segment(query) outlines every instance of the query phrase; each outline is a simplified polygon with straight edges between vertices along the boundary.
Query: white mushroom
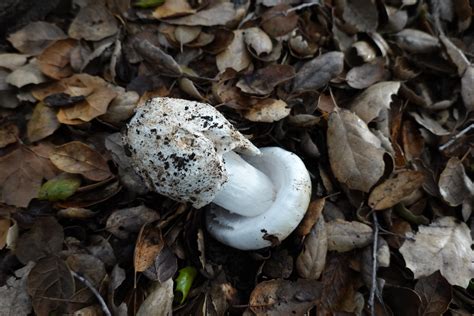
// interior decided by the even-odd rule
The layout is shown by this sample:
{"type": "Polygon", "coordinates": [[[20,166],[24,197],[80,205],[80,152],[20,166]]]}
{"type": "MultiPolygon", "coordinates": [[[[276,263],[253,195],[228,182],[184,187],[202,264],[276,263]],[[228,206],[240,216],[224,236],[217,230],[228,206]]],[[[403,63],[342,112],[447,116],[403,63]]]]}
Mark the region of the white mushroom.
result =
{"type": "Polygon", "coordinates": [[[209,211],[206,217],[207,230],[218,240],[230,246],[243,250],[258,249],[272,245],[271,240],[283,240],[294,230],[303,217],[309,204],[311,189],[310,177],[302,161],[295,155],[280,148],[272,147],[258,149],[229,123],[222,114],[208,104],[172,98],[154,98],[139,108],[127,127],[124,142],[131,155],[133,166],[149,188],[178,201],[189,202],[196,208],[200,208],[212,202],[217,205],[209,211]]]}

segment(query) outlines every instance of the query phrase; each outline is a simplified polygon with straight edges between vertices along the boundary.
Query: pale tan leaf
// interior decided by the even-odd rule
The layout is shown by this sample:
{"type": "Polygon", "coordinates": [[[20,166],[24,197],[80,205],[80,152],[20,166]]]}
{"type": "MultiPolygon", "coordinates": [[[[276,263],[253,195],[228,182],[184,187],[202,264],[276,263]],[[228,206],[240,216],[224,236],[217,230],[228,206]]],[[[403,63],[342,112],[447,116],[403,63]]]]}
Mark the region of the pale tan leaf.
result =
{"type": "Polygon", "coordinates": [[[154,222],[147,224],[143,225],[137,238],[135,246],[134,259],[134,267],[136,272],[142,272],[149,268],[154,262],[156,257],[161,251],[165,245],[165,242],[161,233],[161,231],[154,222]]]}
{"type": "Polygon", "coordinates": [[[375,119],[383,109],[389,109],[392,101],[392,95],[396,94],[400,87],[400,82],[392,81],[387,81],[385,82],[380,82],[373,85],[368,88],[357,97],[350,105],[350,110],[359,116],[364,122],[368,123],[375,119]]]}
{"type": "Polygon", "coordinates": [[[192,26],[211,26],[224,25],[232,21],[236,17],[238,13],[232,2],[224,0],[216,0],[214,4],[193,14],[182,17],[171,19],[167,19],[166,22],[172,24],[192,26]]]}
{"type": "Polygon", "coordinates": [[[44,50],[40,56],[38,56],[38,62],[40,70],[47,76],[59,80],[68,77],[74,73],[70,65],[70,57],[72,50],[76,47],[77,43],[74,39],[67,39],[58,41],[49,47],[44,50]]]}
{"type": "Polygon", "coordinates": [[[349,222],[341,219],[337,219],[326,223],[328,250],[332,251],[345,252],[358,248],[362,248],[370,244],[373,238],[372,228],[369,226],[360,222],[355,221],[349,222]]]}
{"type": "Polygon", "coordinates": [[[50,155],[51,162],[59,169],[69,173],[80,174],[89,179],[95,181],[101,181],[113,176],[107,164],[107,161],[96,151],[87,145],[78,141],[72,141],[74,142],[67,143],[56,148],[50,155]]]}
{"type": "Polygon", "coordinates": [[[185,15],[197,12],[189,5],[188,0],[174,0],[172,1],[166,1],[160,6],[155,9],[153,13],[153,17],[158,18],[156,19],[168,18],[185,15]]]}
{"type": "Polygon", "coordinates": [[[298,273],[301,277],[309,279],[319,279],[320,276],[325,266],[328,247],[327,231],[326,230],[324,218],[321,216],[306,237],[304,243],[302,252],[297,256],[296,267],[298,273]]]}
{"type": "Polygon", "coordinates": [[[369,192],[371,187],[380,179],[384,172],[385,164],[383,160],[384,151],[381,146],[381,141],[370,131],[365,123],[355,114],[347,110],[342,110],[339,112],[332,112],[329,118],[327,136],[328,152],[332,170],[337,179],[342,183],[346,184],[349,188],[365,192],[369,192]]]}
{"type": "Polygon", "coordinates": [[[87,6],[82,8],[76,16],[69,27],[68,34],[71,38],[80,40],[81,39],[92,41],[97,41],[113,35],[117,33],[119,29],[115,18],[101,2],[92,2],[87,6]]]}
{"type": "Polygon", "coordinates": [[[10,53],[1,53],[0,56],[0,67],[8,69],[13,71],[14,70],[26,64],[28,59],[28,55],[24,54],[10,53]]]}
{"type": "Polygon", "coordinates": [[[424,172],[407,170],[396,174],[394,178],[386,180],[373,189],[369,197],[368,202],[369,206],[375,210],[381,210],[389,208],[397,204],[421,187],[424,181],[424,172]]]}
{"type": "Polygon", "coordinates": [[[251,121],[258,122],[274,122],[282,119],[289,115],[291,110],[283,100],[265,99],[258,102],[248,111],[244,115],[245,118],[251,121]]]}
{"type": "Polygon", "coordinates": [[[396,34],[395,35],[395,39],[398,45],[402,48],[411,53],[430,53],[438,50],[440,46],[439,41],[437,38],[425,32],[415,29],[406,29],[396,34]]]}
{"type": "Polygon", "coordinates": [[[147,316],[151,315],[160,316],[172,316],[173,307],[172,309],[174,295],[173,290],[173,281],[170,277],[165,283],[154,282],[150,289],[150,293],[145,300],[141,305],[136,314],[138,316],[147,316]]]}
{"type": "Polygon", "coordinates": [[[16,49],[22,53],[32,55],[38,55],[47,47],[56,41],[67,38],[66,34],[58,27],[54,24],[41,21],[29,23],[23,28],[8,36],[8,40],[16,49]]]}
{"type": "Polygon", "coordinates": [[[0,315],[9,316],[18,316],[29,315],[32,311],[32,306],[30,298],[27,291],[27,277],[34,265],[33,261],[29,263],[21,269],[16,270],[12,276],[7,279],[5,284],[0,289],[0,315]]]}
{"type": "Polygon", "coordinates": [[[6,82],[16,87],[20,88],[27,85],[32,84],[40,84],[49,80],[44,76],[39,67],[38,63],[36,59],[32,59],[29,63],[16,69],[5,78],[6,82]]]}
{"type": "Polygon", "coordinates": [[[244,30],[244,40],[249,49],[253,50],[257,56],[264,54],[268,54],[272,52],[273,44],[271,38],[261,29],[257,27],[253,27],[244,30]]]}
{"type": "Polygon", "coordinates": [[[474,278],[474,253],[470,246],[473,244],[470,228],[464,223],[453,217],[441,217],[432,222],[429,226],[420,225],[418,233],[414,234],[409,233],[407,238],[400,249],[407,266],[414,274],[415,279],[429,275],[439,270],[451,285],[457,285],[464,288],[468,286],[471,279],[474,278]]]}
{"type": "Polygon", "coordinates": [[[464,74],[461,79],[461,93],[465,108],[470,112],[470,111],[474,111],[474,67],[472,66],[468,66],[464,74]]]}
{"type": "Polygon", "coordinates": [[[60,124],[57,119],[55,111],[47,106],[43,102],[39,102],[36,106],[34,110],[31,118],[28,122],[27,127],[27,134],[28,138],[31,142],[35,142],[44,138],[51,135],[59,128],[60,124]]]}
{"type": "Polygon", "coordinates": [[[466,200],[474,198],[474,185],[471,179],[467,175],[461,160],[456,157],[451,157],[446,166],[442,172],[439,179],[439,183],[438,183],[441,195],[445,201],[449,203],[452,206],[457,206],[462,204],[466,200]]]}
{"type": "Polygon", "coordinates": [[[218,68],[221,73],[225,71],[228,68],[234,69],[236,71],[240,71],[248,67],[251,62],[251,58],[248,52],[243,39],[244,30],[235,30],[233,39],[229,46],[222,52],[216,56],[216,63],[218,68]]]}

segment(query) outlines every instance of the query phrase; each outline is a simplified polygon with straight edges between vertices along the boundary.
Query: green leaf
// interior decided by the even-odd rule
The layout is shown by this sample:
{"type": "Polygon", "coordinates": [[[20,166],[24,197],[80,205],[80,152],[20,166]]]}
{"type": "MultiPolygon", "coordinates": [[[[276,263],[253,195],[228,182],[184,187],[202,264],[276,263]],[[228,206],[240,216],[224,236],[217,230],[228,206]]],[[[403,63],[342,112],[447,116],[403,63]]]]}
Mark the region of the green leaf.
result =
{"type": "Polygon", "coordinates": [[[178,304],[182,304],[185,300],[186,299],[190,289],[194,280],[197,275],[197,270],[193,267],[189,266],[184,268],[183,268],[178,271],[179,273],[178,277],[176,279],[176,288],[175,292],[179,292],[180,294],[181,299],[178,304]]]}
{"type": "Polygon", "coordinates": [[[166,1],[164,0],[137,0],[133,5],[137,7],[144,8],[151,8],[156,7],[161,5],[166,1]]]}
{"type": "Polygon", "coordinates": [[[81,183],[81,178],[77,175],[64,173],[54,178],[49,180],[43,184],[38,194],[38,199],[43,200],[55,201],[64,200],[68,198],[75,193],[78,188],[79,188],[81,183]]]}

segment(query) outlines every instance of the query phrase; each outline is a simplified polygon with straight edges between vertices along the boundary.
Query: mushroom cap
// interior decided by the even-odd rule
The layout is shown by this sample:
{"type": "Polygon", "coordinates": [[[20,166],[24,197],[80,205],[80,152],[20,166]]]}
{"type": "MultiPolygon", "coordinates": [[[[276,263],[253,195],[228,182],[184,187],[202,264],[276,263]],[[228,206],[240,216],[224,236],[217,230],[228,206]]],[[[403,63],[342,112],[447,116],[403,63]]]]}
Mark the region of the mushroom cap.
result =
{"type": "Polygon", "coordinates": [[[199,208],[211,203],[223,184],[228,180],[222,156],[226,152],[234,150],[247,155],[259,155],[260,151],[228,122],[222,114],[209,104],[173,98],[159,97],[148,100],[143,106],[137,109],[134,116],[128,125],[124,137],[124,143],[131,155],[133,167],[150,189],[181,202],[191,202],[194,207],[199,208]]]}
{"type": "Polygon", "coordinates": [[[243,157],[247,162],[267,175],[275,186],[277,192],[275,200],[270,209],[259,215],[252,217],[247,217],[232,213],[214,204],[206,215],[206,226],[211,235],[222,243],[241,250],[253,250],[271,246],[275,237],[280,241],[284,240],[298,225],[304,216],[309,205],[311,194],[311,180],[308,172],[303,162],[297,155],[277,147],[260,148],[262,156],[243,157]]]}

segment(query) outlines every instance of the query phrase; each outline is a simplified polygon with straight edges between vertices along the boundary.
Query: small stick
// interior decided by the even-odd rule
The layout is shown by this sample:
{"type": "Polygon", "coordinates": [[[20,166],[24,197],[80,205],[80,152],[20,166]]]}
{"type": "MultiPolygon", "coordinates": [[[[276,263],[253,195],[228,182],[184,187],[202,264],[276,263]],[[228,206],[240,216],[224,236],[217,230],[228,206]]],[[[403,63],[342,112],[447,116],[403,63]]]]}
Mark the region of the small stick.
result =
{"type": "Polygon", "coordinates": [[[112,316],[112,315],[107,305],[104,300],[100,294],[95,288],[91,282],[85,277],[71,270],[72,275],[83,283],[86,287],[90,289],[97,299],[98,300],[102,310],[106,316],[112,316]]]}
{"type": "Polygon", "coordinates": [[[378,237],[379,229],[378,220],[375,212],[373,212],[372,215],[373,219],[374,233],[373,242],[372,258],[373,260],[371,277],[372,275],[372,282],[370,291],[370,295],[368,303],[370,307],[371,313],[372,316],[375,316],[375,303],[374,305],[375,294],[377,290],[377,253],[378,237]]]}

